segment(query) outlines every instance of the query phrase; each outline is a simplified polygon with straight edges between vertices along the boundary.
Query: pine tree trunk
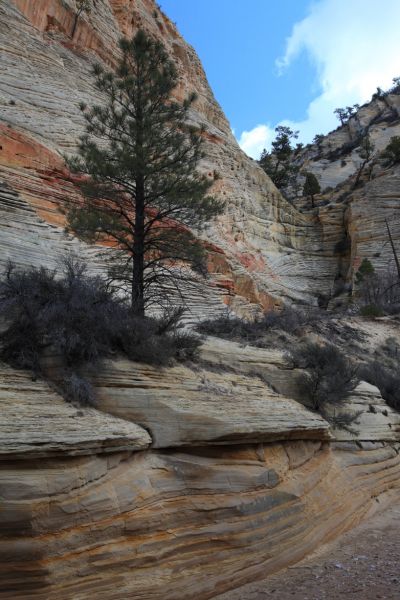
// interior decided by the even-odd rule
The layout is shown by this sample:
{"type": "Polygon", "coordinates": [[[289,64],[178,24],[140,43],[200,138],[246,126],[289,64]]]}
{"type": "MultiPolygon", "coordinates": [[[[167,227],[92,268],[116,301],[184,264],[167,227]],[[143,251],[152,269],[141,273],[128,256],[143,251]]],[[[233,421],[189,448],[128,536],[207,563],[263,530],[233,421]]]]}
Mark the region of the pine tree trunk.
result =
{"type": "Polygon", "coordinates": [[[134,314],[140,317],[144,317],[145,311],[144,286],[144,263],[145,241],[145,187],[143,149],[144,138],[143,125],[143,107],[141,95],[141,71],[138,67],[138,82],[137,99],[136,122],[137,129],[136,138],[136,158],[138,166],[138,173],[135,180],[136,193],[135,196],[135,215],[134,234],[133,257],[132,298],[132,309],[134,314]]]}
{"type": "Polygon", "coordinates": [[[81,13],[83,9],[81,7],[76,14],[74,20],[73,28],[70,36],[72,40],[73,40],[76,30],[79,18],[81,13]]]}
{"type": "Polygon", "coordinates": [[[144,292],[144,185],[143,178],[141,177],[136,180],[135,217],[134,240],[133,265],[132,290],[132,311],[136,316],[143,317],[145,313],[144,292]]]}
{"type": "Polygon", "coordinates": [[[395,261],[398,277],[400,281],[400,262],[397,253],[396,248],[395,248],[391,232],[389,226],[388,221],[385,219],[386,226],[392,250],[395,261]]]}
{"type": "Polygon", "coordinates": [[[365,160],[361,165],[357,173],[357,175],[355,181],[353,185],[353,189],[355,189],[357,187],[360,180],[361,176],[368,161],[369,160],[365,160]]]}

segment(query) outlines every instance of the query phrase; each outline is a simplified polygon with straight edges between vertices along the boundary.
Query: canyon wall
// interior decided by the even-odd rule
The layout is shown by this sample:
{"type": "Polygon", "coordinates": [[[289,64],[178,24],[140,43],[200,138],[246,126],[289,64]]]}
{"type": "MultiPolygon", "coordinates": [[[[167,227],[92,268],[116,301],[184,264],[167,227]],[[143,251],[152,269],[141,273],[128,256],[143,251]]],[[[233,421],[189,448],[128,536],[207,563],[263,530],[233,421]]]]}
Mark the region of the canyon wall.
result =
{"type": "MultiPolygon", "coordinates": [[[[355,394],[355,403],[364,413],[357,441],[348,433],[339,439],[322,418],[274,391],[244,364],[271,364],[269,352],[248,349],[238,372],[216,370],[210,367],[165,369],[161,375],[152,367],[115,361],[104,366],[102,375],[95,378],[100,396],[96,408],[75,407],[64,402],[46,383],[32,380],[31,374],[0,367],[0,398],[3,419],[0,423],[0,557],[0,599],[87,600],[85,599],[186,600],[193,597],[203,600],[292,564],[323,543],[331,539],[400,494],[400,416],[385,411],[376,389],[363,389],[355,394]],[[364,441],[376,437],[387,441],[364,441]],[[114,417],[99,411],[113,411],[114,417]]],[[[227,344],[219,355],[228,360],[241,347],[227,344]]],[[[212,339],[203,358],[211,357],[212,339]]]]}
{"type": "MultiPolygon", "coordinates": [[[[173,600],[204,599],[293,563],[400,494],[400,416],[385,405],[377,389],[361,382],[348,403],[357,418],[353,432],[333,429],[325,420],[291,399],[298,375],[279,351],[248,347],[210,338],[204,343],[199,364],[159,369],[117,359],[88,374],[96,390],[97,406],[89,408],[66,403],[53,388],[29,374],[0,364],[0,599],[78,600],[101,599],[173,600]]],[[[117,40],[141,27],[161,39],[179,68],[178,98],[193,90],[199,95],[190,119],[207,126],[206,155],[201,168],[212,177],[218,171],[213,192],[226,201],[226,213],[201,234],[208,251],[209,279],[190,298],[192,320],[216,314],[227,306],[247,316],[289,300],[316,304],[320,295],[331,296],[340,277],[349,281],[362,256],[372,254],[384,266],[388,256],[383,227],[385,217],[390,219],[396,241],[400,236],[398,213],[398,172],[394,168],[365,183],[344,203],[337,188],[315,212],[286,202],[259,166],[241,152],[211,91],[196,54],[152,0],[93,0],[92,12],[82,15],[72,37],[76,8],[75,0],[2,0],[0,7],[0,267],[10,259],[22,267],[31,264],[56,268],[69,250],[86,259],[93,273],[103,272],[109,247],[86,245],[64,232],[65,202],[79,193],[65,168],[64,154],[73,154],[84,125],[77,104],[102,102],[89,74],[92,63],[100,60],[112,68],[118,56],[117,40]],[[348,233],[352,244],[346,256],[339,256],[334,247],[348,233]]],[[[318,173],[324,169],[312,152],[303,159],[318,173]]],[[[331,185],[343,183],[329,166],[324,172],[331,185]]],[[[347,134],[340,129],[335,135],[340,148],[347,134]]]]}
{"type": "MultiPolygon", "coordinates": [[[[351,290],[358,269],[363,259],[369,259],[378,272],[394,268],[394,257],[390,246],[386,224],[388,222],[396,247],[400,250],[400,165],[387,166],[380,156],[392,138],[400,135],[400,90],[395,87],[391,92],[374,95],[371,101],[361,106],[347,122],[325,136],[320,136],[319,142],[308,145],[296,158],[296,162],[302,169],[312,172],[318,179],[322,192],[317,201],[317,210],[326,241],[326,249],[338,258],[332,291],[339,291],[343,284],[351,290]],[[358,173],[363,162],[359,154],[361,142],[367,134],[373,146],[372,157],[364,167],[357,184],[358,173]],[[342,246],[340,251],[336,245],[339,240],[342,246]]],[[[309,201],[294,201],[305,213],[315,212],[310,210],[309,201]]]]}
{"type": "MultiPolygon", "coordinates": [[[[398,484],[400,473],[399,451],[382,444],[338,444],[333,448],[319,442],[300,442],[185,449],[181,451],[128,452],[103,455],[42,459],[40,467],[32,461],[21,461],[17,464],[6,463],[2,470],[2,480],[7,483],[0,515],[2,532],[0,578],[0,598],[84,600],[94,597],[105,600],[131,598],[138,600],[186,600],[194,596],[202,600],[290,565],[356,523],[377,504],[375,499],[398,484]]],[[[381,497],[380,509],[386,500],[381,497]]]]}
{"type": "Polygon", "coordinates": [[[193,122],[206,124],[207,131],[203,169],[212,178],[215,170],[220,174],[213,187],[213,193],[226,201],[226,213],[201,234],[208,249],[209,279],[190,304],[195,315],[213,314],[228,304],[240,313],[251,314],[262,308],[271,308],[285,297],[315,303],[319,293],[330,293],[337,260],[329,250],[322,225],[316,215],[302,214],[284,199],[258,165],[241,151],[220,108],[214,99],[201,65],[194,51],[181,37],[174,26],[152,1],[98,0],[90,13],[81,15],[73,39],[71,39],[76,5],[73,0],[5,0],[0,7],[0,43],[2,58],[0,65],[0,209],[2,213],[0,227],[1,263],[10,258],[20,264],[33,263],[54,267],[69,248],[88,259],[93,269],[103,269],[105,248],[90,248],[65,234],[63,229],[65,201],[76,196],[78,191],[69,178],[63,156],[75,152],[79,135],[83,132],[83,120],[77,104],[82,101],[89,105],[101,101],[89,71],[94,61],[102,61],[112,67],[118,57],[117,42],[121,34],[130,35],[141,27],[162,40],[178,67],[179,79],[176,95],[182,99],[188,91],[196,91],[198,99],[191,116],[193,122]],[[10,242],[11,237],[18,239],[18,244],[10,242]]]}
{"type": "Polygon", "coordinates": [[[217,313],[227,305],[240,314],[250,315],[279,304],[285,299],[316,304],[320,299],[333,297],[344,284],[351,288],[355,272],[364,257],[374,257],[378,268],[385,268],[391,259],[384,220],[391,220],[394,240],[400,240],[399,193],[399,168],[376,172],[373,179],[350,194],[342,187],[353,178],[360,162],[357,152],[357,137],[367,130],[378,151],[384,148],[392,136],[399,134],[399,95],[392,94],[361,107],[349,123],[324,137],[319,145],[308,146],[299,159],[303,167],[315,173],[324,189],[331,188],[314,211],[286,201],[257,164],[241,151],[219,106],[214,98],[199,60],[193,49],[183,40],[172,23],[151,0],[97,0],[89,14],[82,13],[72,40],[76,6],[74,0],[4,0],[0,7],[0,44],[2,55],[0,66],[0,228],[1,265],[10,258],[19,264],[33,263],[57,267],[60,257],[71,250],[86,258],[93,270],[103,270],[106,248],[86,246],[63,232],[65,203],[79,193],[70,178],[63,157],[76,151],[78,137],[83,131],[83,121],[78,106],[82,100],[89,105],[101,101],[90,74],[92,62],[101,61],[112,68],[118,57],[118,39],[123,35],[130,36],[140,27],[162,40],[178,68],[179,82],[174,94],[181,100],[188,92],[196,91],[198,99],[191,115],[192,122],[205,124],[207,129],[203,169],[212,179],[216,171],[221,177],[214,182],[213,193],[227,202],[225,214],[209,225],[201,235],[207,248],[209,277],[196,291],[188,291],[193,319],[217,313]],[[350,239],[350,245],[346,255],[337,252],[336,247],[344,239],[350,239]]]}

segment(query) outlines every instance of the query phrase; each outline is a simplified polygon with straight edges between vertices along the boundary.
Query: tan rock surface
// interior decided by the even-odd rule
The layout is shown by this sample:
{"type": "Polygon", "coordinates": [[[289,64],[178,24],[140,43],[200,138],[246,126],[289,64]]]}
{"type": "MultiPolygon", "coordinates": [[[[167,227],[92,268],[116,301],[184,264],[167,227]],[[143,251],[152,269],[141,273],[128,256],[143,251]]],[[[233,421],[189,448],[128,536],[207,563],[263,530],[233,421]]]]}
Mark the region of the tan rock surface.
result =
{"type": "Polygon", "coordinates": [[[337,416],[344,412],[355,417],[355,421],[350,424],[351,432],[344,429],[334,429],[333,434],[337,440],[344,440],[353,439],[369,441],[400,441],[400,413],[390,408],[383,399],[378,389],[366,382],[362,381],[347,400],[343,408],[339,408],[335,411],[337,416]]]}
{"type": "Polygon", "coordinates": [[[284,352],[276,348],[260,348],[244,343],[240,343],[209,336],[205,341],[201,349],[201,356],[205,362],[218,368],[254,377],[259,377],[280,394],[289,397],[296,397],[297,379],[297,373],[290,364],[284,352]]]}
{"type": "MultiPolygon", "coordinates": [[[[301,214],[282,198],[261,169],[241,151],[220,108],[212,95],[203,70],[192,48],[184,42],[168,18],[160,13],[152,1],[96,0],[96,10],[80,19],[74,40],[70,40],[75,5],[73,0],[39,0],[33,5],[25,0],[4,0],[0,7],[0,46],[2,53],[0,70],[0,176],[12,189],[20,194],[21,201],[42,219],[40,228],[35,224],[26,229],[15,259],[22,264],[33,262],[54,265],[52,257],[63,253],[73,243],[64,237],[62,227],[64,220],[62,212],[66,198],[75,196],[77,191],[68,179],[61,153],[74,151],[84,124],[78,108],[79,101],[91,103],[101,100],[93,87],[89,71],[93,60],[105,59],[112,63],[116,57],[116,41],[123,31],[129,36],[140,25],[161,38],[177,64],[180,77],[178,95],[195,90],[200,97],[191,118],[207,125],[206,156],[202,168],[212,177],[214,170],[222,176],[214,185],[214,193],[226,201],[226,214],[207,228],[204,236],[209,248],[209,268],[212,284],[201,297],[190,299],[194,314],[214,314],[218,305],[229,304],[240,313],[248,314],[275,305],[278,297],[305,298],[314,302],[317,293],[330,291],[337,261],[325,251],[323,231],[315,216],[301,214]],[[32,256],[28,250],[36,238],[39,244],[32,256]]],[[[16,236],[24,216],[18,211],[10,228],[0,223],[0,246],[4,242],[7,252],[1,252],[0,261],[4,261],[9,253],[6,242],[10,234],[16,236]]],[[[100,268],[103,262],[81,244],[80,253],[100,268]]],[[[2,208],[8,221],[9,207],[2,208]]]]}
{"type": "Polygon", "coordinates": [[[80,457],[3,464],[1,472],[2,495],[0,561],[0,598],[55,600],[89,599],[110,600],[187,600],[193,597],[204,600],[226,590],[267,575],[302,558],[313,549],[352,526],[375,504],[375,498],[386,491],[399,489],[400,457],[394,448],[379,443],[360,447],[350,443],[337,444],[334,451],[321,442],[303,441],[260,445],[195,449],[185,452],[172,451],[80,457]]]}
{"type": "MultiPolygon", "coordinates": [[[[344,284],[353,285],[356,272],[364,258],[369,259],[377,271],[387,271],[389,265],[394,267],[393,255],[389,243],[385,220],[389,222],[393,239],[398,242],[400,238],[400,195],[399,191],[400,171],[399,165],[387,169],[379,159],[379,155],[386,147],[392,137],[400,135],[400,94],[389,94],[383,98],[376,98],[360,108],[347,124],[324,136],[321,145],[312,145],[304,150],[300,161],[302,168],[313,172],[318,178],[322,191],[332,187],[320,197],[321,203],[317,211],[323,234],[325,251],[336,256],[335,285],[331,288],[336,291],[344,284]],[[355,176],[362,162],[358,153],[362,135],[368,134],[374,146],[373,161],[366,166],[359,185],[354,190],[355,176]],[[343,242],[346,238],[349,242],[348,251],[340,255],[336,249],[336,242],[343,242]]],[[[310,214],[310,206],[304,210],[310,214]]]]}
{"type": "MultiPolygon", "coordinates": [[[[194,89],[200,97],[191,118],[207,125],[206,156],[202,168],[212,177],[215,170],[222,176],[215,182],[213,192],[226,201],[226,214],[207,228],[203,238],[208,246],[210,281],[202,293],[190,298],[194,321],[200,316],[215,314],[227,303],[240,314],[254,314],[260,307],[271,308],[283,297],[315,303],[320,295],[329,296],[336,291],[342,279],[350,283],[362,257],[379,254],[378,267],[390,258],[383,218],[390,218],[395,239],[400,239],[396,172],[378,178],[356,194],[349,210],[340,198],[340,190],[330,204],[315,211],[299,210],[284,200],[260,168],[239,149],[226,119],[214,98],[195,51],[181,37],[175,27],[151,0],[96,0],[96,10],[80,17],[73,41],[70,36],[73,27],[75,0],[4,0],[0,7],[0,46],[2,53],[0,68],[0,177],[20,196],[12,221],[8,203],[1,203],[0,238],[0,263],[13,256],[19,264],[42,263],[54,266],[57,257],[73,246],[88,259],[94,269],[102,269],[102,255],[63,235],[65,199],[78,194],[65,169],[62,153],[74,151],[84,124],[77,106],[80,101],[91,103],[101,100],[93,87],[89,71],[93,60],[103,60],[112,66],[117,56],[117,41],[122,33],[130,36],[140,25],[161,39],[176,62],[179,73],[178,97],[194,89]],[[338,256],[334,248],[348,231],[353,243],[348,257],[338,256]],[[18,251],[9,245],[10,236],[17,237],[22,227],[24,231],[18,251]],[[29,224],[23,221],[29,209],[29,224]]],[[[399,112],[399,97],[391,94],[385,101],[377,100],[363,107],[349,125],[329,134],[323,141],[321,158],[315,146],[305,152],[305,167],[317,173],[322,185],[336,185],[354,173],[359,163],[355,149],[338,159],[330,160],[328,154],[356,137],[367,126],[378,150],[383,148],[400,126],[392,114],[399,112]]]]}
{"type": "Polygon", "coordinates": [[[254,582],[216,597],[215,600],[264,600],[269,597],[276,597],[280,600],[303,600],[307,599],[340,600],[347,598],[354,600],[398,600],[400,593],[400,584],[398,569],[400,558],[400,546],[398,542],[400,533],[400,508],[395,494],[389,507],[383,506],[380,500],[376,504],[372,515],[364,522],[338,539],[324,546],[298,564],[263,581],[254,582]]]}
{"type": "Polygon", "coordinates": [[[151,442],[149,434],[142,428],[130,422],[106,415],[92,408],[76,407],[66,402],[43,381],[32,381],[32,377],[24,371],[17,371],[0,363],[0,461],[27,457],[31,459],[43,456],[59,455],[68,460],[68,456],[139,450],[147,448],[151,442]]]}
{"type": "Polygon", "coordinates": [[[377,271],[387,271],[389,265],[394,269],[394,260],[388,237],[385,220],[389,223],[391,233],[399,252],[400,226],[400,166],[398,165],[365,184],[363,188],[354,192],[347,214],[349,234],[352,240],[351,249],[351,269],[348,276],[353,279],[356,271],[364,258],[369,259],[377,271]]]}
{"type": "Polygon", "coordinates": [[[154,448],[164,448],[188,445],[230,444],[234,443],[257,442],[291,439],[330,439],[329,426],[320,416],[307,410],[300,404],[273,391],[258,377],[248,377],[230,372],[220,372],[199,368],[191,369],[181,366],[160,370],[153,367],[118,359],[105,365],[100,374],[92,377],[98,399],[96,406],[101,410],[139,424],[150,430],[154,448]]]}
{"type": "MultiPolygon", "coordinates": [[[[193,596],[205,600],[224,591],[265,576],[291,564],[349,528],[369,511],[376,497],[390,490],[400,495],[400,442],[348,441],[329,443],[327,424],[317,416],[276,393],[252,373],[253,363],[259,368],[271,361],[274,369],[286,368],[278,352],[246,347],[237,372],[226,370],[228,361],[238,362],[241,345],[208,340],[198,370],[182,366],[161,370],[120,360],[107,363],[95,379],[100,398],[97,407],[123,417],[123,421],[95,410],[74,409],[47,387],[23,373],[2,368],[0,398],[8,423],[1,436],[8,455],[0,463],[1,508],[0,513],[0,599],[85,600],[94,597],[106,600],[187,600],[193,596]],[[131,420],[144,426],[154,439],[154,447],[147,447],[151,437],[131,420]],[[3,434],[11,431],[11,445],[3,434]]],[[[364,423],[368,435],[382,435],[382,422],[364,423]]],[[[377,392],[361,386],[364,395],[377,392]]]]}
{"type": "MultiPolygon", "coordinates": [[[[290,366],[289,362],[281,350],[260,348],[212,337],[208,337],[202,348],[202,356],[204,360],[213,365],[252,377],[260,377],[281,394],[293,398],[298,398],[298,378],[303,372],[290,366]]],[[[354,417],[354,422],[350,424],[350,430],[334,428],[333,435],[338,440],[400,441],[400,414],[389,407],[382,397],[378,389],[362,380],[340,407],[331,408],[331,417],[338,417],[342,414],[347,414],[354,417]]],[[[389,320],[369,321],[354,317],[347,322],[362,330],[367,337],[364,342],[366,349],[363,355],[364,360],[368,360],[367,351],[372,352],[390,336],[400,339],[398,325],[389,320]]]]}
{"type": "Polygon", "coordinates": [[[341,155],[340,149],[346,144],[352,145],[360,134],[367,131],[374,146],[374,152],[378,153],[386,147],[392,137],[400,134],[400,96],[396,94],[390,94],[384,99],[375,99],[361,107],[346,125],[339,127],[325,136],[319,148],[314,144],[306,152],[308,159],[307,165],[318,178],[322,190],[329,186],[334,187],[342,183],[349,177],[355,173],[362,161],[357,151],[357,145],[341,155]],[[339,156],[334,156],[335,151],[339,156]]]}

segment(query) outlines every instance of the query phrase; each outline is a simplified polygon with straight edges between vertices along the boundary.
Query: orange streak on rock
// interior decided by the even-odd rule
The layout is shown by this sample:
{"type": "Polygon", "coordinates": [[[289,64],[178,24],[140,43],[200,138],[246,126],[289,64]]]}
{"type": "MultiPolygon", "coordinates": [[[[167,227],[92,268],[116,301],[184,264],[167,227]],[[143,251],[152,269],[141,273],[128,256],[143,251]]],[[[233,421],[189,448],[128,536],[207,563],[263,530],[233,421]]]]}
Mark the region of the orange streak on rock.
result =
{"type": "Polygon", "coordinates": [[[116,47],[112,48],[106,46],[96,31],[91,25],[89,20],[84,19],[82,15],[78,20],[73,39],[70,38],[74,27],[75,17],[75,12],[60,0],[14,0],[14,3],[21,12],[33,25],[43,33],[55,31],[65,35],[64,45],[73,50],[90,50],[94,52],[106,63],[110,65],[114,64],[117,51],[116,47]]]}
{"type": "Polygon", "coordinates": [[[236,256],[240,262],[248,271],[253,272],[261,272],[265,271],[266,267],[265,262],[261,255],[255,255],[251,253],[241,253],[236,256]]]}
{"type": "Polygon", "coordinates": [[[0,123],[0,159],[2,165],[40,170],[43,169],[63,169],[63,161],[56,153],[52,152],[32,138],[15,130],[8,126],[0,123]]]}

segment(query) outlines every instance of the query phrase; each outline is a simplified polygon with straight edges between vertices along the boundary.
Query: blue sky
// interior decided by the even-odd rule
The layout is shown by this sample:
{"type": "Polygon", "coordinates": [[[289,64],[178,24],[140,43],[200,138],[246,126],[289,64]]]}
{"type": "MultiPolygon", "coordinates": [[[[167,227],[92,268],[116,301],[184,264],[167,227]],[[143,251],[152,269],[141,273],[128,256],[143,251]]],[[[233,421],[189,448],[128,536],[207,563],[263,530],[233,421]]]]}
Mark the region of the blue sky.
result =
{"type": "Polygon", "coordinates": [[[263,147],[268,147],[273,136],[274,127],[282,122],[300,130],[300,140],[307,143],[318,133],[325,133],[336,127],[337,121],[333,114],[334,108],[367,101],[378,85],[384,88],[389,87],[393,77],[400,76],[400,0],[385,0],[384,11],[379,0],[282,0],[278,3],[273,0],[160,0],[162,10],[175,22],[184,38],[193,45],[201,60],[214,93],[222,107],[242,148],[250,155],[257,158],[263,147]]]}

